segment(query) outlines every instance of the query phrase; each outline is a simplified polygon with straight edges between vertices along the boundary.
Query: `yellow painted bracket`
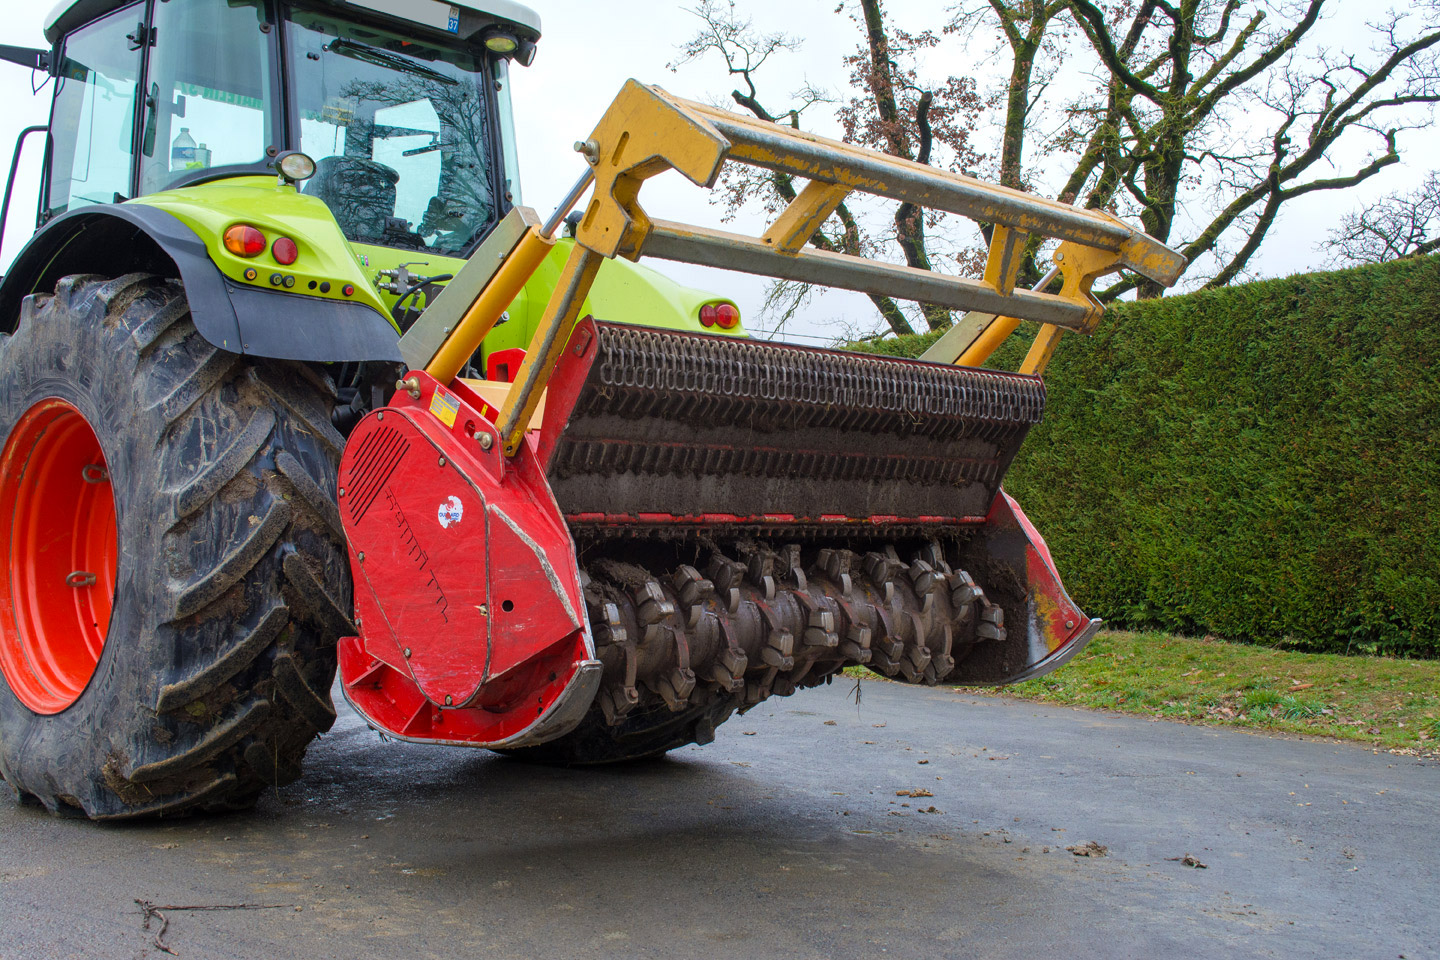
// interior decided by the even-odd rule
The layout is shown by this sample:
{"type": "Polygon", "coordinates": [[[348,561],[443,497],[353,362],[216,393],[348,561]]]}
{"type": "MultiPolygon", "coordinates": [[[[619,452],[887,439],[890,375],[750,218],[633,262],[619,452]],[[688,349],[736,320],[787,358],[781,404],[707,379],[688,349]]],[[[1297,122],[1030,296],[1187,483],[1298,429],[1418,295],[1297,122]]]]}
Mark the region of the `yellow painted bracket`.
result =
{"type": "MultiPolygon", "coordinates": [[[[1102,249],[1071,241],[1062,242],[1053,256],[1062,276],[1060,298],[1085,306],[1084,321],[1077,331],[1088,335],[1094,331],[1104,314],[1104,306],[1092,293],[1093,284],[1101,277],[1122,269],[1130,269],[1167,287],[1175,284],[1187,263],[1184,257],[1145,234],[1133,231],[1115,250],[1102,249]]],[[[1020,320],[1010,317],[997,317],[974,340],[956,361],[959,366],[982,366],[1000,345],[1018,328],[1020,320]]],[[[1018,372],[1038,375],[1044,372],[1065,330],[1062,326],[1042,324],[1018,372]]],[[[997,226],[992,240],[986,274],[986,282],[999,283],[1006,252],[1016,244],[1001,235],[1002,228],[997,226]]],[[[1094,212],[1122,226],[1122,221],[1100,211],[1094,212]]],[[[1018,247],[1023,249],[1023,234],[1018,247]]]]}
{"type": "Polygon", "coordinates": [[[812,179],[768,229],[761,240],[771,245],[775,251],[792,256],[798,254],[823,223],[844,201],[851,191],[849,187],[812,179]]]}
{"type": "MultiPolygon", "coordinates": [[[[972,344],[956,343],[960,364],[981,365],[1021,322],[1015,315],[1046,324],[1025,366],[1035,373],[1044,367],[1063,328],[1090,332],[1104,311],[1090,291],[1097,276],[1125,267],[1170,286],[1186,262],[1182,256],[1109,215],[1063,204],[676,97],[661,89],[629,80],[579,150],[590,164],[595,190],[576,228],[576,243],[530,343],[525,360],[503,406],[499,427],[506,454],[516,453],[603,258],[653,256],[970,310],[963,333],[977,332],[972,344]],[[972,280],[827,250],[806,250],[807,242],[853,190],[970,217],[993,227],[984,279],[972,280]],[[712,188],[726,160],[807,179],[808,183],[760,238],[651,219],[637,201],[644,181],[672,169],[701,187],[712,188]],[[1059,295],[1015,288],[1027,244],[1035,235],[1063,240],[1056,255],[1065,280],[1059,295]]],[[[532,227],[431,364],[438,380],[449,380],[494,322],[517,279],[529,277],[550,243],[532,227]]]]}
{"type": "Polygon", "coordinates": [[[649,87],[631,79],[623,88],[583,146],[595,175],[595,190],[575,234],[578,243],[605,257],[621,256],[636,260],[651,230],[651,221],[637,202],[642,182],[672,168],[699,186],[712,188],[731,145],[712,124],[657,88],[649,87]]]}

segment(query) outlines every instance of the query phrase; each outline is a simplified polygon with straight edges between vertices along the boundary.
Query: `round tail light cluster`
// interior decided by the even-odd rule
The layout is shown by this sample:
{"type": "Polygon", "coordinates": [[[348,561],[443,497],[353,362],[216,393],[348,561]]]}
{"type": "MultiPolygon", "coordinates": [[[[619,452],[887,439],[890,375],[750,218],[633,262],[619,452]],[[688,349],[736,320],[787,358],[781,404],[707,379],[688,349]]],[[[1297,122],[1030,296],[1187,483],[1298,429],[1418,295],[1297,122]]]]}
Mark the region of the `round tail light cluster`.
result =
{"type": "Polygon", "coordinates": [[[247,224],[235,224],[225,230],[223,236],[223,244],[230,253],[240,257],[253,258],[264,252],[268,246],[275,261],[280,265],[288,266],[294,263],[298,257],[298,247],[294,240],[288,237],[278,237],[271,245],[263,232],[254,226],[247,224]]]}
{"type": "Polygon", "coordinates": [[[727,302],[718,302],[704,304],[699,310],[699,318],[702,325],[706,327],[718,327],[724,330],[734,329],[740,323],[740,313],[737,307],[727,302]]]}

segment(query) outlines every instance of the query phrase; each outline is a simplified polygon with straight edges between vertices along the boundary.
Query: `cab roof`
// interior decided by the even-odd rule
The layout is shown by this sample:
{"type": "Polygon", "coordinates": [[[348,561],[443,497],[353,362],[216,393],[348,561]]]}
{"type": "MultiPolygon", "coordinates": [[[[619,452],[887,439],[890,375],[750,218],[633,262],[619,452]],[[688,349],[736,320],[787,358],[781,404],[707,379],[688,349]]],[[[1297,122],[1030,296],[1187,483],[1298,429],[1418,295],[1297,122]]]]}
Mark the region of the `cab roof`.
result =
{"type": "MultiPolygon", "coordinates": [[[[538,40],[541,32],[541,19],[535,11],[513,0],[320,0],[327,5],[340,8],[350,8],[425,27],[444,33],[454,33],[435,24],[459,19],[449,15],[452,7],[480,16],[490,22],[501,22],[516,28],[530,40],[538,40]]],[[[57,42],[67,31],[130,3],[134,0],[60,0],[44,21],[44,35],[51,44],[57,42]]],[[[205,2],[222,3],[226,0],[205,0],[205,2]]]]}

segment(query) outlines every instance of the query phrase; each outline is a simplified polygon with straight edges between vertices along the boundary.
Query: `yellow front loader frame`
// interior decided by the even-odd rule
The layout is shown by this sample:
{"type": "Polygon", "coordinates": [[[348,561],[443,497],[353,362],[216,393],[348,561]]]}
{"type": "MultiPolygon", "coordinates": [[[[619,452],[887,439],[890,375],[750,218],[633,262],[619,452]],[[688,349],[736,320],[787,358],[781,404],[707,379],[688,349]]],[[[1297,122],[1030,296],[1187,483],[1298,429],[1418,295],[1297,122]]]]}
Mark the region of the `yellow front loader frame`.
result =
{"type": "Polygon", "coordinates": [[[969,310],[921,359],[981,366],[1024,319],[1042,324],[1020,371],[1041,374],[1064,330],[1092,333],[1105,309],[1090,291],[1097,278],[1124,268],[1166,286],[1174,285],[1187,263],[1183,256],[1107,213],[1075,207],[688,100],[633,80],[628,81],[588,139],[576,145],[591,167],[547,224],[538,224],[532,210],[512,213],[507,254],[482,247],[485,283],[461,322],[441,328],[445,338],[432,350],[437,323],[418,322],[401,346],[408,361],[446,383],[453,377],[548,250],[555,227],[593,180],[594,190],[577,227],[575,244],[504,405],[498,426],[506,454],[517,450],[603,258],[650,256],[969,310]],[[808,247],[812,235],[853,191],[966,216],[993,228],[983,278],[970,279],[808,247]],[[726,160],[805,178],[809,181],[760,238],[649,217],[637,200],[646,179],[674,169],[699,186],[713,187],[726,160]],[[1059,239],[1054,270],[1033,290],[1015,287],[1025,248],[1033,236],[1059,239]],[[1043,291],[1057,273],[1063,281],[1057,295],[1043,291]]]}

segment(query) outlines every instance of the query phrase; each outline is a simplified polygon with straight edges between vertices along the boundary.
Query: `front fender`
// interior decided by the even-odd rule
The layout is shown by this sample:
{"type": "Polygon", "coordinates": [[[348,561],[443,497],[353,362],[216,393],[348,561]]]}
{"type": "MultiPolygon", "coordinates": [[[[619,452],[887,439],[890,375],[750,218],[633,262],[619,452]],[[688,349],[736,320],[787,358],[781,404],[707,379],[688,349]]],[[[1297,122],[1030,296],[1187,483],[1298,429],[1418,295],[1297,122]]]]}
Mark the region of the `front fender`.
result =
{"type": "Polygon", "coordinates": [[[197,331],[215,347],[247,355],[314,362],[378,360],[401,362],[396,332],[388,319],[364,303],[328,300],[239,285],[224,276],[210,258],[204,241],[190,227],[168,212],[140,203],[81,208],[56,218],[39,230],[16,258],[0,285],[0,332],[13,332],[24,296],[51,291],[62,276],[78,273],[120,274],[141,271],[182,280],[197,331]]]}

